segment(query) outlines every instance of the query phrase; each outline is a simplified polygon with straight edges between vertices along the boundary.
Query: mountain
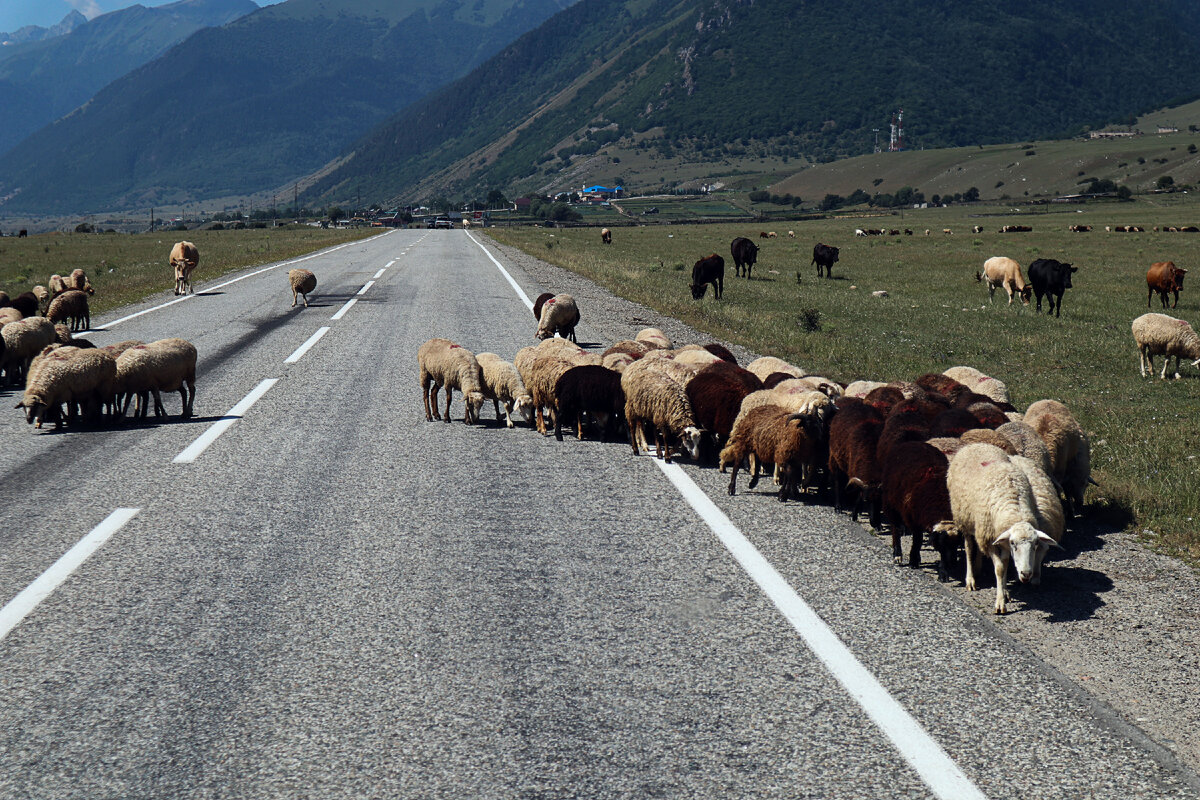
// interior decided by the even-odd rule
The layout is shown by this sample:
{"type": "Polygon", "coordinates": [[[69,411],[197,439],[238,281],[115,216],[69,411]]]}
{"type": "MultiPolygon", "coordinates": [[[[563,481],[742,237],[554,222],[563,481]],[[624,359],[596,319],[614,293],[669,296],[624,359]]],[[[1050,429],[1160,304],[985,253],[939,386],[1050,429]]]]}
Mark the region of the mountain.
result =
{"type": "Polygon", "coordinates": [[[253,0],[184,0],[152,9],[137,5],[96,17],[89,22],[77,12],[65,19],[81,21],[59,35],[22,45],[0,48],[0,153],[6,152],[27,136],[84,103],[105,85],[160,55],[201,28],[222,25],[259,8],[253,0]]]}
{"type": "Polygon", "coordinates": [[[471,75],[401,112],[359,141],[317,179],[307,195],[310,201],[341,201],[358,196],[387,201],[479,196],[496,187],[510,193],[570,189],[625,170],[635,159],[655,162],[666,188],[677,170],[719,179],[756,162],[797,160],[791,167],[871,152],[876,134],[902,108],[908,148],[962,146],[1060,137],[1129,117],[1141,111],[1200,95],[1200,75],[1192,68],[1200,54],[1200,4],[1187,0],[1131,5],[1119,0],[959,0],[954,3],[912,0],[585,0],[508,46],[471,75]]]}
{"type": "Polygon", "coordinates": [[[83,14],[76,10],[72,10],[58,24],[48,28],[32,25],[23,27],[12,33],[0,32],[0,46],[9,47],[25,43],[40,41],[65,35],[75,28],[86,23],[87,19],[83,14]]]}
{"type": "Polygon", "coordinates": [[[574,0],[290,0],[263,8],[226,26],[201,30],[154,61],[139,68],[101,90],[86,105],[23,141],[0,159],[0,213],[71,213],[149,206],[239,194],[277,186],[317,168],[392,113],[468,72],[521,34],[533,28],[574,0]]]}

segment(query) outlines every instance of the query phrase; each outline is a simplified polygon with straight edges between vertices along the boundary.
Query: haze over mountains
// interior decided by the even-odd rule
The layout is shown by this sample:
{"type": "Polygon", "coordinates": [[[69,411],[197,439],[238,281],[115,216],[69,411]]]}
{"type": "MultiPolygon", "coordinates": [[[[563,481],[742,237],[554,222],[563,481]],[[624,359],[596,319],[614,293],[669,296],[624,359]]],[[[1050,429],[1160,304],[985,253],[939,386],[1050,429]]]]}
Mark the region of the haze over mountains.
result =
{"type": "Polygon", "coordinates": [[[1132,5],[1120,0],[1059,0],[1055,2],[967,0],[949,4],[920,0],[599,0],[403,0],[287,0],[219,28],[205,29],[100,91],[82,108],[33,135],[0,159],[0,213],[80,213],[200,200],[278,188],[299,179],[309,202],[408,201],[436,196],[480,196],[497,187],[509,194],[576,187],[591,166],[613,175],[635,154],[659,161],[667,185],[673,164],[701,165],[715,178],[739,171],[748,158],[770,156],[795,166],[869,152],[873,134],[900,107],[906,111],[908,147],[957,146],[1064,136],[1131,117],[1147,109],[1200,96],[1200,4],[1185,0],[1132,5]]]}

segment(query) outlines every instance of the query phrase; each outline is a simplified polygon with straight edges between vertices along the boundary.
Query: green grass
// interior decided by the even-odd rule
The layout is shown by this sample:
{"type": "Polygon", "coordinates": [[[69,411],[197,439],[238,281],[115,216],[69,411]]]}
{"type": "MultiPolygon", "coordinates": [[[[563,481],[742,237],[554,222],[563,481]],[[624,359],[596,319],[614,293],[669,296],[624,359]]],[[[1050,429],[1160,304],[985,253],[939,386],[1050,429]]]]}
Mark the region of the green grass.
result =
{"type": "Polygon", "coordinates": [[[93,315],[136,301],[174,286],[173,271],[168,262],[171,247],[178,240],[190,240],[200,251],[200,263],[192,277],[198,285],[237,269],[295,257],[312,251],[377,233],[378,229],[323,230],[318,228],[297,227],[293,228],[174,232],[170,231],[134,235],[53,233],[22,238],[7,236],[0,239],[0,289],[14,297],[38,284],[47,285],[51,274],[67,275],[76,268],[84,269],[96,291],[89,304],[93,315]]]}
{"type": "MultiPolygon", "coordinates": [[[[1162,550],[1200,561],[1200,373],[1185,364],[1183,380],[1166,382],[1140,378],[1129,323],[1146,310],[1145,272],[1150,263],[1167,259],[1187,268],[1200,261],[1200,234],[1105,234],[1104,225],[1138,223],[1146,226],[1200,222],[1200,203],[1173,195],[1169,202],[1102,205],[1009,215],[1004,207],[908,211],[902,216],[788,222],[797,238],[758,239],[758,225],[653,226],[615,230],[612,246],[602,246],[593,230],[512,229],[489,231],[495,238],[592,279],[612,292],[656,309],[722,339],[793,361],[808,370],[846,382],[858,379],[908,379],[957,365],[972,365],[1006,382],[1018,408],[1047,397],[1066,402],[1092,439],[1094,488],[1087,495],[1094,519],[1142,531],[1162,550]],[[973,278],[985,258],[1005,254],[1026,266],[1037,257],[1054,257],[1079,267],[1060,319],[1008,306],[1002,297],[989,307],[986,288],[973,278]],[[687,287],[693,262],[712,251],[727,257],[726,293],[722,300],[691,300],[687,287]],[[753,280],[734,278],[728,243],[737,235],[749,235],[761,248],[753,280]],[[809,261],[816,241],[842,247],[835,280],[818,279],[809,261]],[[855,227],[913,228],[915,236],[854,237],[855,227]],[[998,228],[1012,220],[1034,225],[1032,234],[998,234],[998,228]],[[1068,224],[1096,225],[1090,234],[1068,233],[1068,224]],[[804,324],[815,315],[821,322],[816,332],[804,324]],[[987,228],[983,234],[970,233],[976,223],[987,228]]],[[[1200,325],[1200,296],[1186,288],[1173,315],[1200,325]]]]}

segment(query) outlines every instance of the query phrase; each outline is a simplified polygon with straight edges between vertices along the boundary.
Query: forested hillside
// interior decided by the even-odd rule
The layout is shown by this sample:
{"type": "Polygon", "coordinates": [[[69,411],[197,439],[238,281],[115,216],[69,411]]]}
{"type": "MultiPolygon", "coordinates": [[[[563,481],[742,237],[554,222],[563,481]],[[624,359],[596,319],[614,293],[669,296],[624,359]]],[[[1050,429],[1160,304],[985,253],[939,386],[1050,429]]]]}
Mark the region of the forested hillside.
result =
{"type": "Polygon", "coordinates": [[[333,200],[359,195],[407,200],[435,195],[482,194],[489,189],[574,188],[580,159],[618,158],[650,147],[668,163],[711,163],[714,177],[738,170],[738,159],[749,154],[824,161],[871,151],[875,128],[882,128],[885,144],[890,114],[904,108],[908,148],[959,146],[1061,136],[1127,118],[1149,108],[1200,94],[1200,4],[1177,0],[1137,6],[1114,0],[1048,2],[971,0],[949,4],[918,0],[805,0],[586,0],[517,41],[470,76],[406,110],[349,149],[352,156],[317,185],[313,196],[333,200]]]}

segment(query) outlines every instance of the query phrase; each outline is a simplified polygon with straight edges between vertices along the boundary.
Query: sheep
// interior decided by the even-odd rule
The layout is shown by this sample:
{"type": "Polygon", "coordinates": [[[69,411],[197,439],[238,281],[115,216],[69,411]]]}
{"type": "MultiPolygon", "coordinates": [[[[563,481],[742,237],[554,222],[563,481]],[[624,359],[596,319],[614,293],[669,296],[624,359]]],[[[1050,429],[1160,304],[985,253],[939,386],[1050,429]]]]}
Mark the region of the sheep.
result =
{"type": "Polygon", "coordinates": [[[50,293],[46,287],[41,285],[35,285],[31,291],[38,300],[38,314],[46,317],[51,299],[50,293]]]}
{"type": "Polygon", "coordinates": [[[95,291],[87,277],[83,269],[77,268],[72,271],[65,282],[68,290],[72,289],[84,292],[89,295],[94,295],[95,291]]]}
{"type": "Polygon", "coordinates": [[[1040,400],[1030,405],[1026,411],[1024,421],[1035,430],[1045,443],[1050,455],[1052,469],[1051,474],[1060,486],[1065,501],[1064,508],[1068,518],[1083,510],[1085,489],[1090,481],[1090,440],[1065,405],[1055,400],[1040,400]]]}
{"type": "Polygon", "coordinates": [[[961,437],[967,432],[981,427],[979,420],[969,410],[952,408],[941,413],[935,418],[930,426],[930,437],[961,437]]]}
{"type": "Polygon", "coordinates": [[[36,366],[31,366],[28,381],[22,401],[15,408],[25,408],[27,423],[35,424],[35,429],[41,429],[45,421],[53,419],[56,429],[61,428],[62,416],[59,409],[62,403],[79,403],[102,408],[104,404],[110,403],[117,372],[115,359],[108,353],[100,349],[82,349],[71,347],[61,347],[38,358],[36,366]]]}
{"type": "Polygon", "coordinates": [[[169,257],[169,263],[173,267],[175,280],[175,295],[184,295],[192,291],[190,276],[198,264],[199,258],[198,250],[193,243],[186,241],[181,241],[174,244],[169,257]]]}
{"type": "Polygon", "coordinates": [[[422,389],[424,407],[427,421],[444,418],[438,413],[437,398],[439,389],[445,386],[446,396],[444,422],[451,423],[450,410],[454,388],[460,389],[464,396],[464,422],[471,424],[477,420],[484,400],[482,373],[480,366],[472,352],[447,339],[433,338],[422,344],[418,350],[419,383],[422,389]],[[432,385],[432,399],[429,393],[432,385]]]}
{"type": "Polygon", "coordinates": [[[686,392],[693,409],[698,426],[709,433],[718,447],[723,445],[732,431],[733,425],[745,397],[761,387],[761,381],[752,373],[723,361],[719,361],[700,370],[686,387],[686,392]]]}
{"type": "Polygon", "coordinates": [[[52,274],[49,279],[49,291],[52,299],[65,291],[70,287],[62,276],[57,274],[52,274]]]}
{"type": "Polygon", "coordinates": [[[1010,421],[996,428],[995,432],[1011,443],[1016,454],[1032,460],[1044,471],[1048,474],[1053,474],[1053,465],[1048,448],[1036,430],[1022,421],[1010,421]]]}
{"type": "Polygon", "coordinates": [[[863,399],[866,404],[876,408],[885,416],[889,414],[894,407],[905,399],[904,394],[898,387],[890,384],[872,389],[863,399]]]}
{"type": "Polygon", "coordinates": [[[1139,367],[1142,378],[1155,371],[1153,359],[1156,355],[1164,355],[1164,363],[1160,378],[1164,380],[1172,358],[1175,358],[1175,380],[1181,377],[1179,371],[1181,359],[1191,360],[1193,366],[1200,367],[1200,338],[1188,322],[1159,313],[1146,313],[1132,322],[1132,333],[1139,352],[1139,367]]]}
{"type": "Polygon", "coordinates": [[[554,297],[553,293],[546,292],[539,295],[534,302],[532,309],[535,321],[540,321],[542,308],[546,302],[554,297]]]}
{"type": "Polygon", "coordinates": [[[288,275],[289,284],[293,295],[293,302],[290,307],[295,307],[297,303],[298,295],[303,297],[304,306],[308,308],[307,294],[313,292],[316,287],[316,279],[314,274],[309,270],[297,268],[289,270],[288,275]]]}
{"type": "Polygon", "coordinates": [[[908,565],[913,569],[921,566],[920,551],[923,537],[928,532],[931,542],[941,555],[938,571],[940,581],[948,580],[950,569],[956,561],[956,554],[959,541],[957,530],[954,525],[946,479],[949,463],[947,456],[930,444],[923,442],[906,442],[895,447],[881,469],[881,496],[883,509],[891,524],[893,560],[896,565],[902,564],[901,535],[906,530],[911,536],[908,565]]]}
{"type": "Polygon", "coordinates": [[[603,244],[612,244],[612,236],[611,232],[609,228],[602,228],[601,233],[601,240],[603,244]]]}
{"type": "Polygon", "coordinates": [[[654,328],[645,328],[638,332],[635,337],[635,341],[641,342],[646,345],[651,349],[671,349],[673,345],[670,339],[660,329],[654,328]]]}
{"type": "Polygon", "coordinates": [[[506,426],[510,428],[514,427],[512,416],[515,411],[527,421],[531,421],[533,414],[533,402],[515,366],[494,353],[484,352],[476,354],[476,361],[480,365],[482,378],[482,390],[485,397],[493,400],[496,419],[500,420],[500,403],[504,402],[506,426]]]}
{"type": "Polygon", "coordinates": [[[37,315],[39,306],[39,302],[36,296],[30,290],[19,294],[11,300],[12,307],[20,312],[23,318],[27,318],[37,315]]]}
{"type": "Polygon", "coordinates": [[[745,368],[756,375],[765,382],[766,378],[773,372],[783,372],[798,378],[806,376],[804,370],[781,359],[771,356],[764,356],[750,362],[745,368]]]}
{"type": "Polygon", "coordinates": [[[19,383],[24,381],[31,361],[44,347],[55,341],[56,335],[54,325],[47,318],[34,316],[6,324],[0,331],[4,341],[4,351],[0,366],[3,366],[6,378],[11,383],[19,383]]]}
{"type": "Polygon", "coordinates": [[[864,503],[868,506],[869,523],[877,529],[880,523],[880,475],[876,457],[878,442],[885,423],[884,415],[876,408],[860,400],[843,397],[837,403],[829,428],[829,455],[827,460],[835,510],[844,510],[843,491],[848,488],[855,489],[855,498],[850,510],[852,519],[857,521],[860,508],[864,503]]]}
{"type": "Polygon", "coordinates": [[[973,391],[985,395],[998,403],[1011,404],[1010,397],[1006,385],[1002,382],[985,374],[974,368],[966,366],[956,366],[943,371],[943,375],[958,381],[973,391]]]}
{"type": "Polygon", "coordinates": [[[639,455],[639,442],[647,447],[643,424],[648,423],[655,429],[656,454],[669,464],[671,457],[671,440],[676,437],[689,456],[696,461],[702,432],[696,423],[691,405],[683,387],[663,373],[653,370],[634,371],[628,368],[622,375],[621,384],[626,396],[625,414],[633,455],[639,455]]]}
{"type": "Polygon", "coordinates": [[[984,443],[976,443],[963,448],[950,462],[947,478],[954,524],[961,534],[966,554],[966,588],[972,592],[977,588],[976,575],[980,568],[981,555],[986,553],[993,561],[996,584],[996,597],[993,609],[995,614],[1006,614],[1009,595],[1006,585],[1008,562],[1010,557],[1023,584],[1040,574],[1040,563],[1047,549],[1060,546],[1054,538],[1038,528],[1039,516],[1033,490],[1024,470],[1000,449],[984,443]]]}
{"type": "Polygon", "coordinates": [[[733,464],[728,490],[730,495],[736,494],[736,476],[743,459],[749,457],[751,477],[747,487],[753,489],[759,479],[758,468],[760,462],[775,464],[781,475],[779,500],[784,501],[801,493],[806,487],[818,449],[816,440],[822,435],[813,429],[815,418],[804,414],[791,412],[779,406],[762,406],[751,411],[742,425],[732,433],[727,444],[720,454],[721,462],[733,464]]]}
{"type": "Polygon", "coordinates": [[[659,349],[656,345],[652,345],[642,341],[632,340],[623,340],[615,343],[602,352],[602,357],[606,357],[610,355],[619,353],[631,355],[635,359],[640,358],[651,350],[659,349]]]}
{"type": "Polygon", "coordinates": [[[887,386],[887,384],[883,382],[864,380],[860,380],[852,382],[846,386],[843,392],[844,396],[859,398],[865,398],[872,390],[887,386]]]}
{"type": "Polygon", "coordinates": [[[130,400],[136,397],[135,417],[147,416],[149,395],[153,394],[155,417],[167,417],[160,393],[178,391],[181,398],[181,418],[193,417],[197,352],[193,344],[181,338],[169,338],[145,344],[128,347],[116,359],[115,392],[125,398],[118,415],[122,417],[127,413],[130,400]]]}
{"type": "Polygon", "coordinates": [[[559,377],[554,389],[557,406],[555,417],[555,438],[562,442],[562,424],[564,419],[574,424],[578,440],[583,440],[582,414],[586,412],[593,417],[601,429],[601,442],[607,442],[610,434],[619,424],[625,409],[625,395],[621,385],[621,374],[600,365],[581,365],[570,368],[559,377]]]}
{"type": "Polygon", "coordinates": [[[558,405],[555,390],[559,380],[566,371],[581,365],[564,353],[550,352],[539,354],[530,366],[530,375],[526,382],[526,386],[531,395],[533,408],[536,416],[536,427],[539,433],[545,435],[549,433],[545,413],[547,409],[552,417],[551,424],[557,425],[557,409],[558,405]]]}
{"type": "MultiPolygon", "coordinates": [[[[1059,549],[1063,549],[1061,544],[1065,530],[1065,516],[1057,487],[1052,478],[1036,462],[1018,455],[1009,455],[1010,461],[1022,470],[1030,484],[1037,516],[1037,529],[1051,537],[1057,544],[1059,549]]],[[[1041,584],[1041,568],[1047,548],[1036,552],[1029,583],[1035,587],[1041,584]]]]}
{"type": "Polygon", "coordinates": [[[69,320],[71,331],[84,330],[90,328],[90,312],[87,295],[83,290],[70,289],[56,297],[51,302],[46,316],[53,324],[69,320]]]}
{"type": "Polygon", "coordinates": [[[575,329],[580,319],[580,314],[575,300],[570,294],[559,294],[544,302],[542,307],[536,334],[537,339],[545,339],[554,337],[556,333],[564,338],[576,343],[575,329]]]}
{"type": "Polygon", "coordinates": [[[11,307],[0,308],[0,327],[25,318],[25,317],[18,309],[11,307]]]}
{"type": "Polygon", "coordinates": [[[0,290],[0,308],[11,307],[11,301],[10,297],[6,291],[0,290]]]}
{"type": "Polygon", "coordinates": [[[717,356],[723,360],[738,366],[738,360],[729,349],[720,343],[712,342],[703,345],[703,349],[717,356]]]}
{"type": "Polygon", "coordinates": [[[601,365],[617,372],[623,372],[626,367],[637,359],[632,354],[618,351],[602,356],[601,365]]]}
{"type": "Polygon", "coordinates": [[[714,363],[722,360],[717,356],[705,349],[695,346],[691,349],[681,349],[674,351],[674,360],[678,363],[686,364],[700,370],[714,363]]]}
{"type": "Polygon", "coordinates": [[[645,370],[657,371],[664,374],[685,388],[700,370],[697,366],[676,360],[671,351],[663,350],[652,352],[627,367],[622,374],[639,372],[645,370]]]}

